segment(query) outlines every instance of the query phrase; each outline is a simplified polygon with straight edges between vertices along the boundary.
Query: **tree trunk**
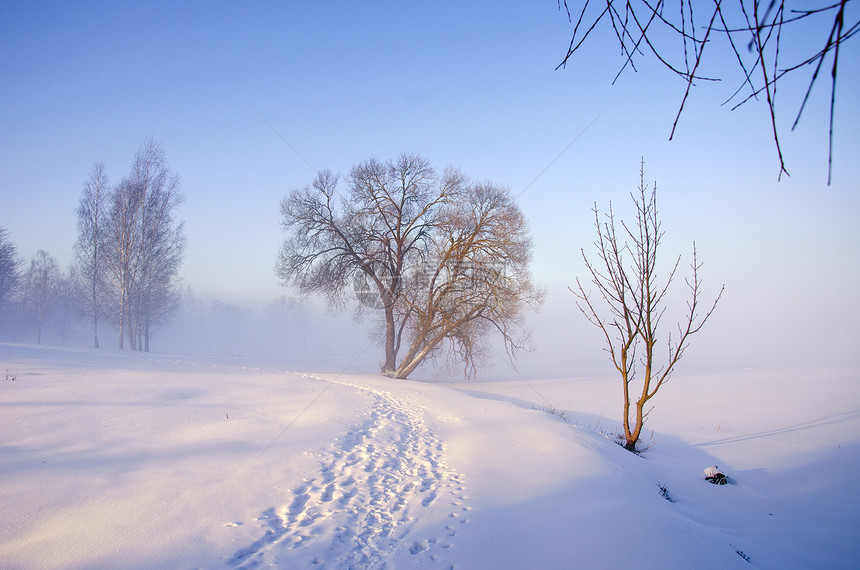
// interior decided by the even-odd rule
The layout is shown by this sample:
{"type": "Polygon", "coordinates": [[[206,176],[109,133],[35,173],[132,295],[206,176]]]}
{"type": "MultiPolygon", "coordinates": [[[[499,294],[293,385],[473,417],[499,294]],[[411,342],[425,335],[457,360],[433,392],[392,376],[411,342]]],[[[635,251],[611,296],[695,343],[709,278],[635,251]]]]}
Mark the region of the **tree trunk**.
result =
{"type": "Polygon", "coordinates": [[[625,428],[626,434],[625,433],[626,439],[624,448],[634,453],[644,422],[643,410],[644,402],[638,401],[636,404],[636,422],[633,430],[631,433],[628,428],[625,428]]]}
{"type": "Polygon", "coordinates": [[[138,350],[135,342],[136,336],[134,321],[132,317],[130,303],[127,311],[126,326],[129,345],[130,350],[134,351],[138,350]]]}
{"type": "Polygon", "coordinates": [[[125,324],[126,302],[126,293],[125,289],[121,284],[120,289],[120,304],[118,324],[118,350],[124,350],[124,338],[125,332],[124,328],[125,324]]]}
{"type": "Polygon", "coordinates": [[[436,334],[438,335],[428,341],[424,342],[420,339],[416,339],[412,344],[403,359],[395,374],[395,378],[402,379],[407,379],[410,374],[418,367],[433,349],[445,338],[445,334],[436,334]]]}
{"type": "Polygon", "coordinates": [[[98,314],[99,310],[98,305],[98,299],[97,290],[94,278],[93,283],[92,296],[91,300],[93,313],[93,322],[92,320],[94,339],[94,348],[99,349],[98,332],[98,314]]]}
{"type": "Polygon", "coordinates": [[[394,376],[397,369],[397,365],[396,360],[397,356],[396,345],[396,324],[392,307],[385,307],[386,330],[385,343],[385,362],[380,372],[386,376],[394,376]]]}

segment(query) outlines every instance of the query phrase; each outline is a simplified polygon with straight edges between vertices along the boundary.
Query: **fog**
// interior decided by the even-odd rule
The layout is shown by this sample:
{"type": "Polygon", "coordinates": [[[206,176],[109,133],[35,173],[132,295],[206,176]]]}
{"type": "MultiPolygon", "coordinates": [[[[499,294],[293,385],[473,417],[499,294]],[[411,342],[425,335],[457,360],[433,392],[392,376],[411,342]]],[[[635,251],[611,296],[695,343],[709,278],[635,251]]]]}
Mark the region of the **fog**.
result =
{"type": "MultiPolygon", "coordinates": [[[[289,295],[255,306],[185,295],[171,320],[154,331],[151,349],[155,355],[192,353],[249,357],[249,366],[275,366],[283,369],[365,373],[378,372],[384,355],[380,340],[373,334],[377,316],[370,310],[357,320],[350,304],[339,310],[328,310],[318,298],[301,300],[289,295]]],[[[807,274],[781,286],[762,280],[729,280],[719,306],[705,328],[690,340],[690,347],[676,369],[675,375],[734,372],[752,369],[817,368],[849,366],[856,336],[849,333],[853,308],[838,295],[839,284],[800,296],[805,287],[823,286],[827,275],[807,274]]],[[[566,288],[575,282],[573,275],[569,283],[557,282],[545,285],[547,296],[539,312],[526,315],[524,325],[531,333],[531,351],[521,351],[512,364],[498,338],[492,337],[485,366],[480,369],[477,380],[567,377],[611,376],[614,372],[601,332],[590,324],[578,310],[575,296],[566,288]]],[[[55,313],[44,326],[42,345],[87,348],[92,346],[92,334],[85,320],[55,313]]],[[[661,326],[664,342],[668,333],[675,333],[687,299],[681,272],[670,290],[668,309],[661,326]]],[[[412,378],[437,381],[463,381],[462,365],[441,359],[421,365],[412,378]]],[[[0,324],[0,341],[35,343],[35,326],[5,311],[0,324]]],[[[109,325],[100,326],[99,341],[104,350],[117,350],[117,330],[109,325]]],[[[720,281],[708,274],[703,298],[709,303],[719,291],[720,281]]]]}

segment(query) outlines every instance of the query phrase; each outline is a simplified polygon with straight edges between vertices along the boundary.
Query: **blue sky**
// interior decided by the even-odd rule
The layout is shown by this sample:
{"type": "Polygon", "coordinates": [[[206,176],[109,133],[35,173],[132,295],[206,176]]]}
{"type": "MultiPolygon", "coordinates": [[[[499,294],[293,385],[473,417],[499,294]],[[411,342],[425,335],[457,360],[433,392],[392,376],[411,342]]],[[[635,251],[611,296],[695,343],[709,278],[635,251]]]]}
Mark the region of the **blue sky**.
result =
{"type": "MultiPolygon", "coordinates": [[[[75,206],[93,161],[102,160],[114,181],[125,175],[136,149],[151,135],[161,142],[171,168],[182,177],[188,245],[183,272],[186,281],[201,297],[260,307],[283,293],[272,270],[280,239],[278,201],[292,188],[311,182],[315,168],[345,173],[352,164],[372,156],[388,158],[403,150],[421,152],[439,166],[456,165],[471,177],[511,186],[531,223],[535,241],[535,279],[549,289],[547,308],[535,321],[536,335],[550,353],[572,358],[567,334],[590,336],[565,287],[584,272],[578,250],[592,244],[591,204],[612,202],[624,213],[643,156],[648,181],[657,180],[668,252],[687,253],[695,238],[712,293],[725,281],[727,294],[708,334],[704,359],[762,363],[847,361],[858,337],[852,326],[858,319],[860,169],[856,99],[860,89],[857,39],[843,48],[835,136],[833,184],[826,186],[828,82],[820,82],[798,130],[788,132],[805,85],[801,79],[781,86],[779,109],[789,176],[777,183],[778,165],[763,104],[752,104],[735,111],[720,106],[741,79],[695,87],[673,142],[667,139],[685,86],[650,59],[610,84],[622,62],[606,28],[563,70],[554,70],[567,49],[571,26],[554,1],[541,2],[324,3],[304,2],[3,2],[0,14],[0,220],[26,259],[42,247],[68,265],[75,236],[75,206]]],[[[720,70],[731,63],[716,58],[705,62],[720,70]]]]}

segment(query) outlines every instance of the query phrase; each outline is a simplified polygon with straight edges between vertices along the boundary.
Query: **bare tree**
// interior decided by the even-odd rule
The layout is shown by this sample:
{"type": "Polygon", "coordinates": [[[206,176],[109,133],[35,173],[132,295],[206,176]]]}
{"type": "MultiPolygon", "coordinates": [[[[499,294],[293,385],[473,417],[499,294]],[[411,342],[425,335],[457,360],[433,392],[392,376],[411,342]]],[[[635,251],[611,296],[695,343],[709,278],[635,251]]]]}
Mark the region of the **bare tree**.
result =
{"type": "Polygon", "coordinates": [[[75,256],[77,264],[77,275],[84,292],[81,296],[81,307],[85,316],[90,320],[93,336],[94,347],[99,348],[98,328],[105,306],[105,284],[107,269],[106,247],[108,234],[109,182],[103,163],[99,161],[94,164],[89,178],[85,181],[77,212],[78,220],[78,237],[75,247],[75,256]]]}
{"type": "Polygon", "coordinates": [[[181,283],[179,274],[185,242],[182,223],[165,229],[169,230],[159,236],[155,245],[151,251],[151,256],[147,262],[143,280],[140,287],[141,291],[138,308],[139,322],[137,347],[149,353],[151,337],[154,330],[168,321],[179,308],[181,296],[181,283]]]}
{"type": "Polygon", "coordinates": [[[138,150],[130,174],[119,183],[111,195],[111,206],[108,222],[107,266],[110,283],[110,298],[119,332],[118,347],[123,349],[126,336],[132,350],[149,350],[150,333],[153,327],[163,322],[176,309],[179,290],[178,274],[185,244],[183,223],[176,219],[176,210],[183,200],[178,177],[169,171],[161,146],[151,139],[138,150]]]}
{"type": "Polygon", "coordinates": [[[60,342],[60,346],[64,346],[66,340],[73,332],[73,328],[76,317],[80,315],[83,297],[81,293],[83,289],[81,286],[77,268],[71,264],[66,274],[60,274],[54,291],[56,331],[60,342]]]}
{"type": "MultiPolygon", "coordinates": [[[[382,374],[405,378],[446,339],[459,348],[459,356],[470,355],[456,337],[469,338],[468,346],[475,346],[487,327],[476,324],[491,319],[491,310],[465,310],[466,296],[457,297],[453,284],[444,290],[441,276],[462,282],[465,277],[450,243],[460,243],[461,259],[483,259],[479,253],[489,237],[483,233],[490,225],[485,218],[475,227],[457,226],[455,212],[470,212],[480,192],[469,186],[460,171],[449,169],[437,174],[427,159],[413,154],[403,154],[387,162],[371,159],[353,167],[347,181],[347,196],[341,200],[337,196],[338,177],[322,171],[311,186],[295,190],[281,202],[282,226],[288,235],[279,253],[276,271],[283,285],[294,285],[302,294],[323,294],[333,308],[343,305],[351,288],[357,296],[359,310],[378,309],[385,357],[382,374]],[[459,241],[469,229],[482,238],[469,245],[459,241]],[[402,346],[408,346],[406,357],[397,360],[402,346]],[[435,291],[435,304],[427,291],[435,291]],[[463,235],[451,233],[460,228],[463,235]]],[[[510,315],[520,315],[516,307],[530,299],[511,300],[510,315]]],[[[496,326],[502,331],[513,325],[512,319],[496,326]]],[[[510,198],[503,206],[516,210],[510,198]]],[[[530,242],[525,238],[525,247],[530,251],[530,242]]],[[[519,228],[527,235],[524,222],[519,228]]]]}
{"type": "Polygon", "coordinates": [[[280,249],[276,271],[284,285],[293,285],[303,294],[317,293],[326,296],[331,306],[341,306],[355,276],[361,280],[368,294],[362,299],[365,305],[380,309],[383,315],[385,357],[382,372],[391,375],[397,368],[397,357],[410,313],[398,314],[395,310],[403,290],[403,277],[408,266],[424,259],[431,229],[436,222],[437,207],[451,200],[462,191],[463,176],[452,169],[439,177],[427,159],[413,154],[403,154],[385,163],[372,158],[351,168],[346,199],[340,202],[335,195],[339,178],[328,171],[321,172],[311,186],[295,190],[281,202],[282,226],[289,235],[280,249]]]}
{"type": "Polygon", "coordinates": [[[110,280],[109,301],[118,329],[118,349],[124,349],[125,334],[129,327],[133,289],[137,277],[140,239],[138,218],[140,213],[142,198],[140,189],[127,179],[123,179],[114,190],[111,196],[111,208],[109,216],[109,240],[107,250],[108,275],[110,280]]]}
{"type": "Polygon", "coordinates": [[[144,189],[143,208],[141,219],[140,267],[139,282],[136,287],[133,311],[135,325],[131,331],[137,338],[131,342],[140,350],[149,351],[150,336],[153,328],[166,320],[178,308],[179,286],[178,272],[180,268],[185,245],[184,223],[176,220],[176,210],[184,200],[180,187],[179,178],[168,169],[165,156],[160,146],[150,138],[138,152],[133,165],[133,178],[138,186],[144,189]]]}
{"type": "MultiPolygon", "coordinates": [[[[833,127],[840,48],[860,30],[860,19],[848,20],[847,7],[851,0],[835,0],[812,7],[804,5],[801,9],[789,9],[784,1],[735,0],[731,2],[716,0],[698,4],[690,0],[680,0],[673,10],[663,0],[627,0],[623,2],[583,0],[579,9],[567,53],[558,67],[564,67],[602,20],[608,23],[619,43],[624,62],[615,79],[627,68],[636,69],[635,57],[650,53],[662,64],[686,83],[686,88],[672,128],[671,140],[692,87],[699,81],[720,81],[720,77],[707,74],[703,62],[705,49],[712,45],[721,45],[717,40],[721,36],[728,40],[722,45],[727,56],[737,63],[740,84],[725,103],[735,102],[734,108],[761,97],[765,99],[770,117],[773,138],[779,161],[779,175],[788,174],[780,141],[776,107],[777,85],[788,75],[806,68],[811,70],[808,84],[791,130],[796,127],[821,70],[830,61],[830,99],[828,185],[830,181],[833,150],[833,127]],[[785,54],[796,59],[784,62],[785,54]],[[809,37],[816,37],[818,41],[810,44],[809,37]]],[[[567,0],[562,0],[568,16],[573,21],[567,0]]]]}
{"type": "Polygon", "coordinates": [[[9,240],[9,232],[4,228],[0,226],[0,310],[2,310],[4,304],[14,293],[18,287],[21,279],[20,273],[23,262],[18,256],[15,244],[9,240]]]}
{"type": "Polygon", "coordinates": [[[22,300],[25,313],[29,316],[36,327],[37,336],[35,344],[41,344],[42,330],[48,318],[56,305],[56,296],[58,287],[61,280],[61,274],[56,259],[44,250],[39,250],[33,257],[24,278],[24,295],[22,300]]]}
{"type": "Polygon", "coordinates": [[[699,275],[700,267],[694,242],[690,277],[685,279],[689,292],[686,315],[677,326],[677,337],[668,334],[666,360],[661,362],[654,350],[659,341],[658,329],[666,307],[666,295],[680,262],[680,255],[675,261],[664,280],[658,277],[658,251],[663,235],[657,209],[656,185],[649,191],[644,183],[644,161],[640,168],[640,183],[636,194],[630,193],[637,211],[636,224],[631,226],[621,221],[621,228],[617,228],[611,204],[605,221],[601,221],[596,203],[594,208],[597,260],[592,262],[582,249],[582,256],[602,303],[596,302],[577,277],[576,288],[571,290],[579,299],[577,305],[587,319],[603,333],[613,364],[621,376],[623,392],[623,425],[626,449],[634,451],[648,413],[645,409],[647,403],[670,378],[674,368],[685,352],[690,336],[700,331],[713,312],[722,294],[722,289],[706,313],[701,315],[702,282],[699,275]],[[638,397],[634,387],[638,373],[642,375],[638,397]],[[636,416],[631,424],[631,404],[636,416]]]}
{"type": "Polygon", "coordinates": [[[488,333],[494,331],[500,333],[509,357],[513,358],[517,351],[528,347],[529,334],[521,328],[523,312],[528,308],[537,309],[543,301],[543,291],[536,289],[531,280],[529,268],[532,246],[526,221],[507,189],[487,183],[470,185],[457,203],[447,205],[439,217],[432,246],[433,255],[426,261],[419,276],[403,296],[403,306],[414,315],[409,321],[411,343],[393,376],[404,379],[426,358],[447,345],[449,359],[464,362],[466,377],[473,377],[486,357],[488,333]]]}

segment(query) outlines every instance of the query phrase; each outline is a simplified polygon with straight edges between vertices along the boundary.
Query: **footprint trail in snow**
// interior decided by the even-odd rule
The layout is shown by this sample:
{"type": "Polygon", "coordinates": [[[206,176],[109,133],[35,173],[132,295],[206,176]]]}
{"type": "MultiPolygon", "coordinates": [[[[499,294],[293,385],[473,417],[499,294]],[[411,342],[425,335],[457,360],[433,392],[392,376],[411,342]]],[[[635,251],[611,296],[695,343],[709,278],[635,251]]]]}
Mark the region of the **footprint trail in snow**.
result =
{"type": "Polygon", "coordinates": [[[322,457],[319,472],[293,488],[282,505],[265,510],[258,519],[264,531],[263,536],[248,546],[238,550],[228,562],[230,567],[247,568],[280,563],[296,567],[313,566],[321,568],[380,568],[385,566],[386,557],[399,548],[434,561],[440,549],[450,548],[459,524],[466,523],[462,477],[448,469],[444,459],[445,444],[424,424],[421,411],[408,405],[387,391],[309,375],[304,375],[364,392],[370,397],[371,405],[368,419],[352,427],[332,445],[332,449],[322,457]],[[418,519],[442,502],[446,500],[447,515],[452,522],[438,537],[413,537],[410,532],[418,519]]]}

